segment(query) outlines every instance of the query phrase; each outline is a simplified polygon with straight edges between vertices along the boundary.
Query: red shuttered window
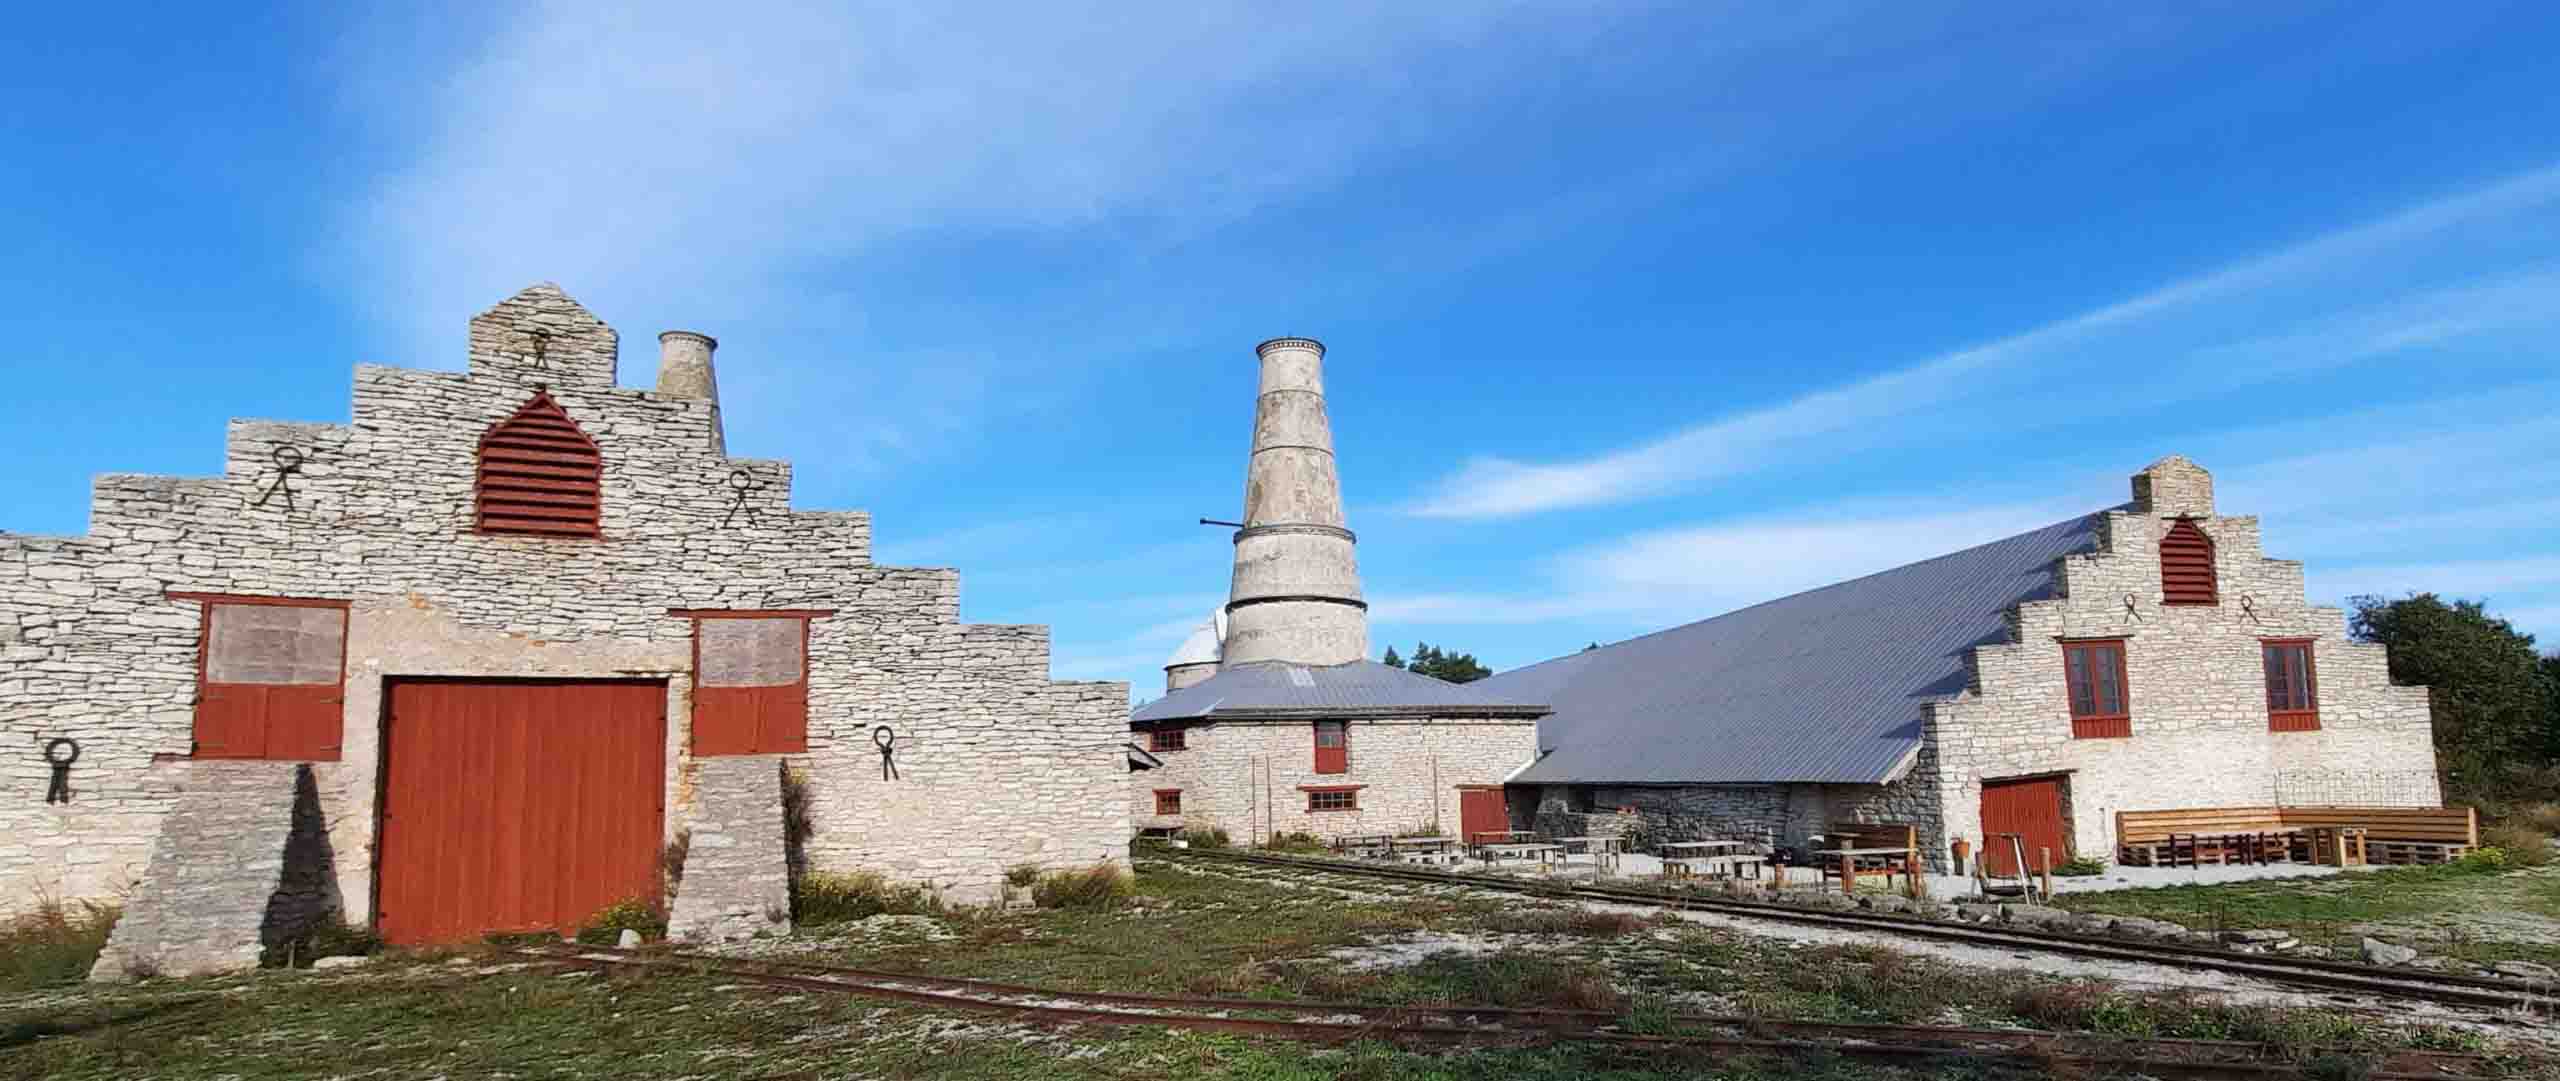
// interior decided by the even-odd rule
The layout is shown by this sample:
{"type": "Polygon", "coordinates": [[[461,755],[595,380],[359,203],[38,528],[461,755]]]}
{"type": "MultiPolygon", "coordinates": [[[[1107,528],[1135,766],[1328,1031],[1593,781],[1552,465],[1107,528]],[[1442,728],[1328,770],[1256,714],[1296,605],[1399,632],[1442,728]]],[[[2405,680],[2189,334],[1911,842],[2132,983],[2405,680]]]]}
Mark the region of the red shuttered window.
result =
{"type": "Polygon", "coordinates": [[[347,603],[340,601],[276,598],[192,596],[203,603],[198,690],[194,716],[193,756],[201,758],[331,761],[340,759],[343,729],[347,603]]]}
{"type": "Polygon", "coordinates": [[[804,613],[771,613],[741,612],[695,618],[695,681],[693,693],[692,748],[700,756],[799,753],[807,751],[808,685],[807,674],[808,616],[804,613]]]}
{"type": "Polygon", "coordinates": [[[1154,790],[1154,813],[1158,816],[1178,816],[1182,814],[1180,790],[1154,790]]]}
{"type": "Polygon", "coordinates": [[[2160,543],[2163,604],[2215,606],[2218,596],[2213,546],[2210,539],[2192,519],[2180,518],[2173,522],[2160,543]]]}
{"type": "Polygon", "coordinates": [[[2312,639],[2262,641],[2262,661],[2265,675],[2270,730],[2279,732],[2320,730],[2317,702],[2316,677],[2312,639]]]}
{"type": "Polygon", "coordinates": [[[1340,721],[1317,721],[1314,726],[1314,754],[1313,771],[1318,774],[1347,774],[1347,723],[1340,721]]]}
{"type": "Polygon", "coordinates": [[[545,392],[539,393],[507,420],[489,430],[481,440],[476,479],[477,529],[484,533],[590,538],[600,536],[601,498],[601,456],[598,448],[545,392]]]}
{"type": "Polygon", "coordinates": [[[1148,751],[1153,752],[1180,751],[1186,749],[1186,730],[1180,727],[1150,729],[1148,736],[1148,751]]]}
{"type": "Polygon", "coordinates": [[[2129,700],[2125,663],[2125,644],[2123,640],[2065,642],[2064,649],[2071,718],[2074,738],[2118,738],[2131,736],[2129,700]]]}

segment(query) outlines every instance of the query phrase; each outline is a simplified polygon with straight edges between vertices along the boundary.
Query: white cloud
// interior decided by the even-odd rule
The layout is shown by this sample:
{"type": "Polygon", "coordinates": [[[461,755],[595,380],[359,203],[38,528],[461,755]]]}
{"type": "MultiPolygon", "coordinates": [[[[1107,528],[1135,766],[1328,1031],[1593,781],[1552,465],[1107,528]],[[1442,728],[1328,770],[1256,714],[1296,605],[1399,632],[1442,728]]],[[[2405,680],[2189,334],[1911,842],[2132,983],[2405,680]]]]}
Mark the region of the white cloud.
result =
{"type": "MultiPolygon", "coordinates": [[[[2352,268],[2383,263],[2407,245],[2546,205],[2560,195],[2560,166],[2550,166],[2485,188],[2440,200],[1997,341],[1965,348],[1836,388],[1700,425],[1650,443],[1577,461],[1532,464],[1493,456],[1477,457],[1408,510],[1421,516],[1459,518],[1500,517],[1621,502],[1752,470],[1773,457],[1803,458],[1911,435],[1909,420],[1961,404],[1974,416],[2004,395],[2030,398],[2050,389],[2040,363],[2064,351],[2084,352],[2116,332],[2195,313],[2209,302],[2245,297],[2253,301],[2189,327],[2145,328],[2164,337],[2145,358],[2154,366],[2175,362],[2222,385],[2355,361],[2490,329],[2553,319],[2560,308],[2560,276],[2537,273],[2466,284],[2348,309],[2319,311],[2273,339],[2262,334],[2269,294],[2310,286],[2352,268]],[[2232,364],[2235,350],[2255,358],[2249,366],[2232,364]]],[[[2182,386],[2154,368],[2152,386],[2182,386]]]]}

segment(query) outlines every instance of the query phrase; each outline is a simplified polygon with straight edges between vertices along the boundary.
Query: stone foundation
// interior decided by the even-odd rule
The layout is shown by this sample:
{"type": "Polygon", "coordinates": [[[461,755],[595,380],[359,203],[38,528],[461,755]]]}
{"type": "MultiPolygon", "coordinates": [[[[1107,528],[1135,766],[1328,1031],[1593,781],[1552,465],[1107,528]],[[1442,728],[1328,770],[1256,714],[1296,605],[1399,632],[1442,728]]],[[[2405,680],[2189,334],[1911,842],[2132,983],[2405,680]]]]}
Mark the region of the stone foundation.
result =
{"type": "Polygon", "coordinates": [[[670,940],[688,942],[722,942],[765,934],[788,934],[791,928],[789,882],[782,789],[782,761],[777,755],[704,758],[695,765],[695,810],[668,930],[670,940]]]}

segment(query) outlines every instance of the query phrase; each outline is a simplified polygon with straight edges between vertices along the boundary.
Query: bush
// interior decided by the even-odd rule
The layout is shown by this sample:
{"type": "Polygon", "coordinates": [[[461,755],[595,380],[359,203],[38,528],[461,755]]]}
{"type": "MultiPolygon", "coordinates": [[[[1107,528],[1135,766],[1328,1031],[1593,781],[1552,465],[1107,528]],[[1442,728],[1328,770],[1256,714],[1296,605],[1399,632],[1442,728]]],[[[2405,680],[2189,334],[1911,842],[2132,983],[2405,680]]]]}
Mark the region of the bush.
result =
{"type": "Polygon", "coordinates": [[[2052,872],[2055,877],[2090,877],[2104,874],[2109,866],[2105,861],[2090,857],[2079,856],[2054,866],[2052,872]]]}
{"type": "Polygon", "coordinates": [[[293,938],[264,947],[261,954],[261,967],[309,967],[320,958],[343,956],[368,956],[380,950],[382,942],[371,930],[350,925],[338,918],[318,921],[293,938]]]}
{"type": "Polygon", "coordinates": [[[18,991],[83,981],[90,971],[121,911],[116,905],[85,901],[69,906],[42,898],[34,910],[0,924],[0,991],[18,991]]]}
{"type": "Polygon", "coordinates": [[[1057,872],[1043,876],[1033,888],[1033,899],[1041,908],[1105,910],[1121,907],[1136,893],[1134,879],[1127,871],[1113,864],[1102,863],[1081,871],[1057,872]]]}
{"type": "Polygon", "coordinates": [[[1192,827],[1184,830],[1179,837],[1193,849],[1224,849],[1231,846],[1230,836],[1223,828],[1209,827],[1192,827]]]}
{"type": "Polygon", "coordinates": [[[2526,823],[2518,821],[2484,828],[2482,835],[2484,846],[2481,851],[2497,850],[2502,854],[2504,867],[2537,867],[2551,863],[2550,835],[2526,823]]]}
{"type": "Polygon", "coordinates": [[[940,902],[921,885],[893,885],[877,872],[810,872],[799,877],[792,885],[792,916],[796,926],[813,927],[860,920],[883,914],[932,914],[940,911],[940,902]]]}
{"type": "Polygon", "coordinates": [[[1329,846],[1322,840],[1310,833],[1297,832],[1274,836],[1262,847],[1266,850],[1277,852],[1310,853],[1321,853],[1327,851],[1329,846]]]}
{"type": "Polygon", "coordinates": [[[610,946],[618,944],[622,930],[637,931],[644,940],[663,940],[667,929],[666,915],[647,902],[634,898],[615,903],[590,917],[574,936],[580,944],[610,946]]]}
{"type": "Polygon", "coordinates": [[[1024,863],[1008,869],[1006,876],[1007,885],[1017,888],[1023,888],[1031,886],[1040,878],[1041,872],[1037,865],[1024,863]]]}
{"type": "Polygon", "coordinates": [[[2483,845],[2448,865],[2460,871],[2483,873],[2503,871],[2509,866],[2509,855],[2503,848],[2493,845],[2483,845]]]}

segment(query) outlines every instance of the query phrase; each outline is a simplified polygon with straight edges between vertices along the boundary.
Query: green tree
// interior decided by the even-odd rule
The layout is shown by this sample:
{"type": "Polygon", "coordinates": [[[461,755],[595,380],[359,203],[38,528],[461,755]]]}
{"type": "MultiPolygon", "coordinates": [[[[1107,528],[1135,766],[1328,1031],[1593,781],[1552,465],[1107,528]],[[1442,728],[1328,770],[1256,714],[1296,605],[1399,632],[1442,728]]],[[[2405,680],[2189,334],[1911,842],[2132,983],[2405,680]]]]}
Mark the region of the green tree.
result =
{"type": "Polygon", "coordinates": [[[1400,657],[1393,646],[1388,646],[1382,661],[1385,666],[1401,669],[1406,668],[1406,661],[1400,657]]]}
{"type": "Polygon", "coordinates": [[[1418,643],[1410,660],[1405,666],[1409,671],[1455,683],[1465,683],[1484,678],[1492,674],[1491,670],[1480,664],[1472,654],[1446,653],[1426,643],[1418,643]]]}
{"type": "Polygon", "coordinates": [[[2356,639],[2388,646],[2390,675],[2396,683],[2428,687],[2439,768],[2448,797],[2495,801],[2530,795],[2538,768],[2548,764],[2553,749],[2553,666],[2535,650],[2533,637],[2488,614],[2480,602],[2443,599],[2429,592],[2392,600],[2371,596],[2351,597],[2350,631],[2356,639]]]}

